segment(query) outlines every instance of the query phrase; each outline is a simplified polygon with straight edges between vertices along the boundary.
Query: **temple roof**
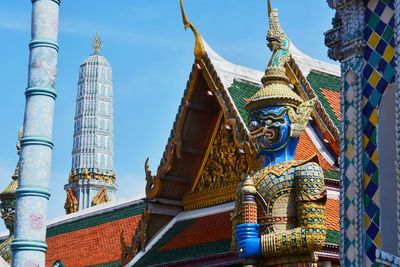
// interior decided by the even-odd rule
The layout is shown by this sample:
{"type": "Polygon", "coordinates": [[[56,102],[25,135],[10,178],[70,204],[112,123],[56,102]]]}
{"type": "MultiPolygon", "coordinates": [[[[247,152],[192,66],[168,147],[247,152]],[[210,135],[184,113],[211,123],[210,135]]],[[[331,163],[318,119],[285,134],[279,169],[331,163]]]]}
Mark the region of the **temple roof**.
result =
{"type": "MultiPolygon", "coordinates": [[[[146,266],[203,266],[209,264],[216,267],[219,262],[234,264],[240,264],[241,260],[237,256],[232,253],[231,247],[232,225],[229,217],[235,203],[229,203],[199,210],[180,213],[155,236],[144,252],[140,252],[128,265],[137,267],[146,266]]],[[[333,259],[337,259],[338,255],[334,248],[337,248],[339,244],[339,200],[336,198],[330,198],[327,202],[327,239],[325,247],[320,252],[320,257],[327,257],[333,259]]]]}
{"type": "Polygon", "coordinates": [[[86,266],[121,266],[121,257],[124,251],[124,247],[130,245],[133,236],[142,216],[143,210],[143,202],[134,198],[130,198],[99,205],[51,220],[48,224],[46,241],[48,245],[48,250],[46,256],[46,266],[51,266],[57,260],[61,260],[65,266],[81,267],[86,266]]]}
{"type": "MultiPolygon", "coordinates": [[[[238,146],[250,140],[247,124],[248,113],[245,109],[245,98],[249,98],[257,92],[262,86],[261,82],[264,72],[234,64],[226,60],[211,48],[203,39],[205,53],[200,57],[196,56],[192,71],[177,114],[175,122],[156,176],[152,178],[147,177],[146,195],[148,200],[157,203],[158,199],[170,199],[177,202],[184,201],[183,197],[186,192],[192,192],[196,180],[201,169],[201,162],[207,159],[207,154],[204,149],[213,145],[212,133],[217,130],[221,122],[238,140],[238,146]],[[222,122],[217,120],[219,114],[223,117],[222,122]]],[[[338,167],[339,145],[340,141],[338,129],[340,117],[340,99],[339,95],[340,86],[339,67],[310,58],[294,48],[288,62],[285,66],[286,75],[294,86],[294,91],[304,100],[317,99],[315,108],[312,114],[312,119],[301,136],[295,158],[303,160],[310,158],[314,153],[318,155],[328,186],[337,189],[339,176],[338,167]]],[[[163,211],[152,210],[146,225],[148,233],[148,240],[153,240],[159,231],[163,231],[170,220],[174,220],[179,212],[169,213],[169,221],[163,211]],[[164,221],[164,224],[157,223],[161,217],[164,221]]],[[[329,208],[337,212],[330,212],[331,220],[337,220],[330,225],[338,225],[339,213],[337,208],[329,208]]],[[[328,232],[328,240],[337,240],[337,233],[328,232]]],[[[222,198],[218,201],[212,202],[214,206],[219,203],[226,203],[228,198],[222,198]]],[[[328,195],[329,201],[337,198],[328,195]]],[[[179,203],[171,209],[179,209],[179,203]]],[[[166,205],[163,210],[169,209],[166,205]]]]}
{"type": "MultiPolygon", "coordinates": [[[[340,66],[324,62],[313,58],[303,53],[291,43],[290,50],[292,59],[299,69],[303,77],[305,77],[308,84],[313,90],[324,110],[333,124],[337,131],[340,127],[339,123],[340,119],[340,66]]],[[[247,112],[244,111],[244,98],[249,98],[255,94],[262,86],[261,82],[264,72],[232,63],[225,59],[212,49],[203,39],[205,49],[209,59],[224,87],[229,90],[230,96],[235,103],[235,105],[241,116],[240,116],[247,127],[247,112]],[[231,88],[237,85],[235,83],[248,83],[246,88],[240,92],[231,88]]]]}
{"type": "Polygon", "coordinates": [[[10,183],[8,185],[0,194],[0,199],[4,200],[7,199],[15,199],[15,192],[18,186],[18,181],[16,179],[12,179],[10,183]]]}

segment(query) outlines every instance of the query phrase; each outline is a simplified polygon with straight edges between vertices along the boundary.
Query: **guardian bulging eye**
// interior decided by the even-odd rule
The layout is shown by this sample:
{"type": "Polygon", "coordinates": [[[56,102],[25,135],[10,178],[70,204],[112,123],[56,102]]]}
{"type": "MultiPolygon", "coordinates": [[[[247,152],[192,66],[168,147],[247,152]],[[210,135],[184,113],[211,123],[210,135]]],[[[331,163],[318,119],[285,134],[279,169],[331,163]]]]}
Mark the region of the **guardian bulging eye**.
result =
{"type": "Polygon", "coordinates": [[[252,131],[256,130],[259,126],[259,123],[256,121],[252,121],[249,125],[249,130],[252,131]]]}

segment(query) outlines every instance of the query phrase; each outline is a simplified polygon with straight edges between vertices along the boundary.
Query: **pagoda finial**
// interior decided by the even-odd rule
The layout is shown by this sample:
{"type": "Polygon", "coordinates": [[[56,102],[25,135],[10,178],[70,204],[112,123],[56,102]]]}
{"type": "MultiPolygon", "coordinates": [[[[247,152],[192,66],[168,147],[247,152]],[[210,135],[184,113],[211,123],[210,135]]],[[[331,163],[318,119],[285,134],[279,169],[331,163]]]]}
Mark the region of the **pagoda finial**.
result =
{"type": "Polygon", "coordinates": [[[94,39],[92,43],[92,46],[94,50],[94,53],[97,54],[99,53],[100,49],[102,46],[102,41],[99,36],[98,32],[97,31],[94,39]]]}
{"type": "Polygon", "coordinates": [[[194,34],[195,36],[195,41],[194,54],[196,59],[199,59],[203,57],[206,53],[202,39],[201,35],[199,33],[192,23],[189,21],[187,17],[184,9],[183,2],[184,1],[180,0],[180,5],[182,16],[184,26],[185,30],[188,28],[190,28],[194,34]]]}

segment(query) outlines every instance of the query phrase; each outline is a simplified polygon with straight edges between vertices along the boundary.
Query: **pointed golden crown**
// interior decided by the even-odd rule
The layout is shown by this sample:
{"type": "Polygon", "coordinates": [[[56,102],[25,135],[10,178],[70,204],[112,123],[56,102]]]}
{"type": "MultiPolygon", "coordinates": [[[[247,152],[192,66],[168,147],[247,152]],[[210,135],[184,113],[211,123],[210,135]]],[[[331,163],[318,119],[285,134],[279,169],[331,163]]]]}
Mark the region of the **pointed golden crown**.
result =
{"type": "Polygon", "coordinates": [[[292,89],[289,85],[289,80],[286,75],[285,70],[285,64],[290,60],[290,54],[289,50],[290,42],[282,30],[278,17],[278,10],[272,8],[269,0],[268,1],[269,29],[267,37],[268,42],[268,46],[272,51],[272,55],[265,73],[261,80],[264,87],[257,92],[257,93],[247,100],[246,109],[249,110],[260,107],[265,106],[281,105],[286,106],[298,107],[303,101],[292,89]]]}

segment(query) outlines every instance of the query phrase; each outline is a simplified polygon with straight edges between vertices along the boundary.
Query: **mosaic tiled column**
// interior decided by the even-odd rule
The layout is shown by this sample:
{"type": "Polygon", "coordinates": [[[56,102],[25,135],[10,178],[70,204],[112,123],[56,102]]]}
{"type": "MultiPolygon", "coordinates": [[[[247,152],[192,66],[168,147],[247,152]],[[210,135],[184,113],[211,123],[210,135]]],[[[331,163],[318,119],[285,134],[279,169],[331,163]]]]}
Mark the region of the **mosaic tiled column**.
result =
{"type": "Polygon", "coordinates": [[[325,43],[329,48],[329,56],[332,58],[341,62],[342,77],[341,87],[341,154],[340,158],[341,174],[341,234],[340,257],[342,266],[363,266],[363,260],[364,256],[363,249],[364,240],[363,229],[363,155],[362,122],[362,105],[364,53],[364,44],[363,33],[365,25],[364,17],[365,11],[365,5],[364,1],[358,0],[328,0],[329,5],[336,10],[336,14],[333,24],[334,28],[326,33],[325,43]]]}
{"type": "Polygon", "coordinates": [[[45,255],[47,247],[45,240],[46,232],[47,207],[50,194],[48,187],[51,169],[53,116],[54,102],[56,97],[55,86],[58,51],[57,37],[58,33],[58,19],[60,0],[32,0],[32,39],[29,45],[30,51],[28,81],[28,86],[25,92],[26,100],[24,123],[24,132],[21,142],[22,149],[21,154],[21,162],[19,176],[19,186],[16,192],[17,201],[16,206],[15,238],[12,244],[13,258],[12,266],[33,266],[37,267],[45,266],[45,255]]]}
{"type": "MultiPolygon", "coordinates": [[[[395,77],[397,85],[396,92],[396,159],[397,191],[398,219],[397,217],[398,233],[398,240],[400,240],[400,85],[400,64],[397,63],[395,70],[395,77]]],[[[395,26],[394,24],[395,32],[394,30],[395,50],[395,62],[399,62],[400,58],[400,0],[394,0],[394,20],[395,26]]],[[[400,256],[400,243],[397,249],[400,256]]]]}
{"type": "Polygon", "coordinates": [[[341,240],[341,262],[343,266],[372,266],[376,264],[381,247],[381,211],[380,194],[378,140],[378,114],[382,96],[390,84],[394,82],[395,71],[394,14],[394,0],[372,0],[368,1],[348,0],[328,0],[329,4],[338,11],[335,19],[340,21],[335,29],[340,29],[339,39],[335,39],[331,32],[326,33],[331,37],[328,41],[328,46],[339,47],[333,53],[342,63],[342,144],[341,167],[342,171],[341,240]],[[353,47],[358,45],[363,48],[360,54],[354,56],[350,55],[353,47]],[[358,85],[354,91],[353,81],[358,85]],[[360,19],[364,23],[356,23],[360,19]],[[352,117],[355,121],[351,121],[352,117]]]}
{"type": "Polygon", "coordinates": [[[381,223],[380,180],[384,178],[379,176],[378,129],[378,114],[382,97],[389,85],[395,81],[394,42],[394,0],[376,0],[374,1],[369,1],[366,8],[365,19],[364,39],[366,44],[364,55],[365,61],[363,71],[364,86],[363,93],[363,108],[362,112],[363,120],[363,174],[364,194],[363,198],[364,206],[364,227],[365,235],[364,250],[366,255],[364,264],[371,267],[376,261],[377,250],[381,249],[381,223]]]}

